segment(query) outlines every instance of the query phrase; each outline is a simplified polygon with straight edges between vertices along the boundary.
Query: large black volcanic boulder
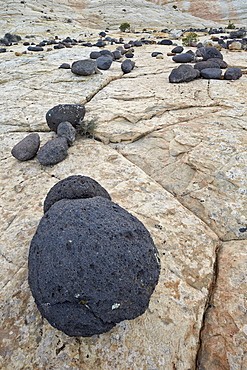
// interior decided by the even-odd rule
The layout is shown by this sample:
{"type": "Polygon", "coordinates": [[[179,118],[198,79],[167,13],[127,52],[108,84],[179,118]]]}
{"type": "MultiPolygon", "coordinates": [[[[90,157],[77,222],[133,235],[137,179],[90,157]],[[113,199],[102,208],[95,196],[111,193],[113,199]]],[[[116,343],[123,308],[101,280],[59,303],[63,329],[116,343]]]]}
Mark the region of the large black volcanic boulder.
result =
{"type": "Polygon", "coordinates": [[[55,106],[49,110],[46,114],[46,120],[48,125],[50,129],[56,132],[57,132],[57,128],[60,123],[63,122],[67,121],[71,123],[71,125],[75,127],[81,123],[85,115],[85,106],[80,104],[61,104],[56,106],[55,106]]]}
{"type": "Polygon", "coordinates": [[[66,178],[60,181],[53,186],[48,193],[45,199],[44,204],[44,213],[47,212],[50,207],[56,202],[62,199],[82,199],[91,198],[97,196],[101,196],[110,200],[112,199],[109,194],[98,182],[91,178],[86,176],[78,175],[74,175],[66,178]]]}
{"type": "Polygon", "coordinates": [[[71,336],[89,336],[106,332],[122,320],[133,319],[144,313],[148,306],[151,295],[158,281],[160,269],[157,250],[147,230],[141,222],[121,207],[109,200],[102,197],[95,197],[87,199],[64,199],[57,202],[45,213],[32,240],[29,253],[29,284],[36,303],[43,317],[47,319],[52,326],[71,336]]]}

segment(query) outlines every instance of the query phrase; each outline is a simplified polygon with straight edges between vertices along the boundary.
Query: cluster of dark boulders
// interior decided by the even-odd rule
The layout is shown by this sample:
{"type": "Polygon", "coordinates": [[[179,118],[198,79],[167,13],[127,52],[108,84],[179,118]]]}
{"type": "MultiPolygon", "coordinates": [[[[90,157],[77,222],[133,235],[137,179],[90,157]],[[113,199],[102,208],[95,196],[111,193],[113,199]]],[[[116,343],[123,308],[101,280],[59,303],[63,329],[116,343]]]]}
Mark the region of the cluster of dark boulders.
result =
{"type": "MultiPolygon", "coordinates": [[[[169,77],[169,82],[174,83],[188,82],[200,77],[207,79],[218,79],[235,80],[241,77],[242,73],[241,69],[237,67],[233,67],[227,68],[228,67],[227,63],[223,60],[223,56],[221,52],[214,47],[199,47],[194,54],[191,50],[186,53],[181,53],[176,55],[172,58],[175,62],[186,63],[182,65],[177,68],[173,69],[169,77]],[[222,69],[226,69],[224,75],[222,75],[222,69]],[[194,66],[188,65],[187,63],[191,63],[194,62],[194,66]]],[[[173,51],[174,54],[174,48],[173,51]]]]}
{"type": "Polygon", "coordinates": [[[158,252],[147,229],[139,220],[118,205],[112,202],[109,194],[99,183],[88,177],[78,175],[69,177],[57,183],[49,192],[46,198],[44,207],[45,213],[40,222],[31,243],[29,252],[28,267],[29,272],[28,279],[31,291],[39,310],[52,326],[62,331],[69,336],[86,337],[107,332],[121,321],[133,319],[144,313],[148,306],[151,295],[158,281],[160,270],[158,252]]]}
{"type": "Polygon", "coordinates": [[[73,143],[75,141],[77,129],[85,116],[85,106],[80,104],[61,104],[54,107],[47,112],[46,117],[47,124],[51,130],[57,133],[57,137],[50,140],[40,148],[40,136],[36,133],[30,134],[14,146],[11,153],[15,158],[21,161],[25,161],[34,158],[36,154],[39,161],[44,166],[57,164],[66,158],[68,154],[68,149],[73,143]]]}

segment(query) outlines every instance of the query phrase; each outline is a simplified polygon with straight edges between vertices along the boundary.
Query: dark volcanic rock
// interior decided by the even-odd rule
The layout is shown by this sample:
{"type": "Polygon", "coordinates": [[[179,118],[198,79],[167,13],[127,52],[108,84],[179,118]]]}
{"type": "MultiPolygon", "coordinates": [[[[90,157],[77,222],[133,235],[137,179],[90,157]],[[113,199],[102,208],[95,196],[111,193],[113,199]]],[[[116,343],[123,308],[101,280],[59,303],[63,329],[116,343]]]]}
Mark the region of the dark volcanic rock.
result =
{"type": "Polygon", "coordinates": [[[241,29],[237,30],[231,31],[229,37],[234,39],[239,38],[241,38],[245,37],[246,33],[247,32],[243,29],[241,29]]]}
{"type": "Polygon", "coordinates": [[[130,60],[131,59],[127,59],[123,61],[121,65],[121,68],[124,74],[131,72],[131,71],[134,67],[135,66],[135,62],[130,60]]]}
{"type": "Polygon", "coordinates": [[[68,147],[67,140],[65,137],[59,137],[49,141],[42,147],[40,149],[37,155],[37,157],[40,163],[45,166],[49,165],[53,165],[58,163],[65,159],[67,155],[67,151],[68,147]]]}
{"type": "Polygon", "coordinates": [[[152,52],[151,56],[154,57],[156,57],[158,55],[163,55],[163,53],[161,52],[152,52]]]}
{"type": "Polygon", "coordinates": [[[34,52],[44,51],[44,48],[40,46],[30,46],[26,49],[29,51],[36,51],[34,52]]]}
{"type": "Polygon", "coordinates": [[[220,68],[205,68],[200,71],[201,76],[206,79],[220,79],[222,72],[220,68]]]}
{"type": "Polygon", "coordinates": [[[170,51],[173,53],[183,53],[181,52],[185,49],[181,46],[177,46],[170,51]]]}
{"type": "Polygon", "coordinates": [[[224,79],[229,80],[234,80],[238,79],[242,76],[242,72],[240,68],[236,67],[231,67],[227,69],[224,75],[224,79]]]}
{"type": "Polygon", "coordinates": [[[98,58],[97,57],[96,63],[97,61],[97,67],[102,70],[108,70],[110,67],[112,63],[112,58],[107,56],[102,56],[98,58]]]}
{"type": "Polygon", "coordinates": [[[114,59],[114,55],[113,54],[110,50],[104,49],[100,51],[100,56],[108,56],[112,58],[113,59],[114,59]]]}
{"type": "Polygon", "coordinates": [[[70,64],[66,63],[62,63],[59,67],[59,69],[70,69],[70,64]]]}
{"type": "Polygon", "coordinates": [[[16,158],[21,161],[25,161],[33,158],[36,154],[39,148],[40,144],[40,138],[38,134],[37,133],[33,133],[27,136],[13,147],[11,154],[16,158]]]}
{"type": "Polygon", "coordinates": [[[177,68],[173,69],[170,75],[169,76],[169,82],[172,83],[188,82],[191,81],[200,76],[200,72],[189,65],[181,65],[177,68]]]}
{"type": "Polygon", "coordinates": [[[203,60],[207,60],[211,58],[218,58],[223,60],[223,56],[219,50],[214,47],[200,47],[202,48],[198,48],[198,50],[196,52],[196,56],[199,56],[203,58],[203,60]]]}
{"type": "Polygon", "coordinates": [[[29,270],[28,280],[35,301],[42,315],[49,321],[51,325],[70,336],[81,336],[86,337],[106,332],[122,320],[133,319],[144,313],[148,306],[151,295],[158,281],[160,268],[158,260],[158,253],[148,231],[140,221],[121,207],[107,199],[100,197],[87,199],[60,200],[54,204],[42,218],[30,245],[28,266],[29,270]]]}
{"type": "Polygon", "coordinates": [[[183,53],[181,54],[180,54],[173,56],[172,60],[178,63],[185,63],[192,62],[194,59],[194,55],[193,55],[189,53],[183,53]]]}
{"type": "Polygon", "coordinates": [[[217,65],[218,63],[221,69],[227,68],[228,64],[223,60],[218,58],[210,58],[206,61],[210,62],[209,61],[211,62],[212,61],[217,63],[217,65]]]}
{"type": "Polygon", "coordinates": [[[74,62],[73,63],[71,69],[72,72],[77,75],[88,76],[93,74],[96,73],[97,68],[97,64],[94,60],[90,59],[84,59],[86,60],[81,60],[74,62]]]}
{"type": "Polygon", "coordinates": [[[168,39],[164,39],[159,42],[158,43],[158,44],[165,45],[171,45],[174,43],[170,40],[168,39]]]}
{"type": "Polygon", "coordinates": [[[8,42],[13,42],[11,43],[19,42],[21,40],[21,36],[9,33],[6,33],[4,36],[4,40],[6,40],[8,42]]]}
{"type": "Polygon", "coordinates": [[[207,68],[220,68],[219,64],[218,63],[213,61],[213,58],[212,61],[206,60],[208,61],[203,61],[199,62],[194,65],[194,68],[199,70],[200,71],[207,68]]]}
{"type": "Polygon", "coordinates": [[[122,55],[120,51],[119,50],[115,50],[114,52],[113,50],[113,56],[114,60],[116,60],[121,59],[122,55]]]}
{"type": "Polygon", "coordinates": [[[55,106],[49,110],[46,114],[46,120],[48,125],[50,129],[56,132],[57,132],[57,128],[60,123],[63,122],[67,121],[69,122],[75,127],[81,123],[84,117],[85,113],[85,109],[84,105],[76,104],[61,104],[56,106],[55,106]]]}
{"type": "Polygon", "coordinates": [[[98,196],[104,197],[105,198],[111,200],[111,198],[109,194],[98,182],[91,178],[86,176],[78,175],[74,175],[66,178],[60,181],[53,186],[48,193],[45,199],[44,204],[44,213],[47,212],[50,207],[56,202],[63,199],[81,199],[92,198],[98,196]]]}
{"type": "Polygon", "coordinates": [[[101,56],[100,52],[96,51],[92,51],[90,54],[90,58],[92,59],[96,59],[101,56]]]}
{"type": "Polygon", "coordinates": [[[66,121],[60,123],[57,128],[57,135],[60,137],[65,137],[67,140],[69,146],[72,145],[72,144],[75,140],[76,133],[76,129],[72,126],[70,122],[66,122],[66,121]]]}

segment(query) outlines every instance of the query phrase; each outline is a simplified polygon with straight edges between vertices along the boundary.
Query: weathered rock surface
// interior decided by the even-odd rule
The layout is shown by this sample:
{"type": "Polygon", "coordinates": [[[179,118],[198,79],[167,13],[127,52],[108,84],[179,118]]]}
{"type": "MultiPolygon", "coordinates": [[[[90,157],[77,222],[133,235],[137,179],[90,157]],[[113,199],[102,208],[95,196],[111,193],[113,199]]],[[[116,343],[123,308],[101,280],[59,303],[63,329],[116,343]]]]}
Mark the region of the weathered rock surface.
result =
{"type": "MultiPolygon", "coordinates": [[[[172,46],[160,45],[144,45],[134,50],[135,69],[123,76],[120,63],[114,62],[109,70],[90,76],[76,76],[69,70],[57,68],[64,62],[70,65],[75,61],[89,57],[91,51],[100,51],[97,47],[79,46],[48,51],[23,53],[28,49],[21,43],[6,48],[6,52],[0,53],[1,71],[0,79],[1,99],[0,112],[1,148],[0,194],[1,198],[1,327],[1,358],[0,367],[8,370],[27,368],[105,370],[113,369],[195,369],[198,349],[201,364],[210,367],[219,356],[207,340],[215,328],[224,338],[237,330],[229,328],[208,309],[205,323],[204,315],[210,296],[212,284],[217,277],[217,268],[213,269],[220,238],[223,250],[229,246],[242,256],[247,233],[246,154],[246,52],[222,50],[223,57],[230,67],[239,67],[244,75],[238,80],[207,80],[197,79],[188,83],[170,84],[167,79],[175,64],[167,55],[172,46]],[[42,214],[43,202],[48,190],[60,179],[77,174],[93,177],[107,189],[113,200],[141,220],[150,232],[161,256],[161,274],[147,311],[135,320],[121,322],[108,333],[86,338],[70,338],[52,327],[40,316],[27,284],[27,259],[29,246],[42,214]],[[10,150],[30,132],[39,132],[42,146],[56,135],[50,132],[45,120],[45,114],[51,107],[60,104],[86,104],[86,121],[98,119],[94,137],[104,143],[89,139],[76,140],[65,160],[52,167],[41,167],[37,159],[27,162],[19,162],[11,156],[10,150]],[[151,58],[153,51],[163,52],[164,59],[151,58]]],[[[99,39],[99,32],[107,26],[117,32],[109,35],[115,38],[124,37],[124,43],[144,37],[155,41],[157,36],[170,38],[163,33],[121,34],[117,27],[130,16],[132,26],[163,27],[165,22],[171,28],[202,27],[214,23],[188,17],[183,13],[151,4],[146,9],[141,1],[114,2],[114,12],[110,0],[101,4],[96,0],[87,5],[81,2],[55,1],[15,3],[7,0],[0,10],[2,35],[11,32],[36,43],[56,35],[62,40],[69,35],[93,44],[99,39]]],[[[228,369],[245,368],[245,329],[240,329],[240,334],[221,342],[222,353],[227,353],[219,361],[228,369]]],[[[237,308],[233,310],[225,303],[229,288],[219,276],[217,287],[222,293],[217,307],[225,307],[225,317],[230,317],[242,328],[241,309],[246,288],[242,283],[230,292],[237,308]]],[[[235,266],[222,260],[227,276],[234,276],[235,266]]],[[[238,271],[246,271],[245,261],[239,258],[238,271]]],[[[106,45],[113,52],[116,45],[106,45]]],[[[221,262],[223,254],[219,254],[217,264],[221,262]]]]}
{"type": "Polygon", "coordinates": [[[27,136],[13,147],[11,151],[11,154],[16,158],[21,161],[25,161],[33,158],[36,154],[39,148],[40,143],[40,139],[38,134],[37,133],[33,133],[27,136]]]}

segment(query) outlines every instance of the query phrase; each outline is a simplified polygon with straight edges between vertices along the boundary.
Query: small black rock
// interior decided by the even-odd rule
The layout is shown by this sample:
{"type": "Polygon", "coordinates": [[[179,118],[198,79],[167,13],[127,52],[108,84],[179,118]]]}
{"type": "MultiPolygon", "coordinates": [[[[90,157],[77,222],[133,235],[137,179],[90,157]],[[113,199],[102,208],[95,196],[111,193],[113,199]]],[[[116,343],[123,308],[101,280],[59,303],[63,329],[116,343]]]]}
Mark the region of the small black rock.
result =
{"type": "Polygon", "coordinates": [[[63,122],[67,121],[69,122],[75,127],[81,123],[84,117],[85,113],[85,107],[84,105],[76,104],[61,104],[56,106],[55,106],[49,110],[46,114],[46,120],[48,125],[50,129],[56,132],[57,132],[57,128],[60,123],[63,122]]]}
{"type": "Polygon", "coordinates": [[[101,56],[100,52],[96,51],[92,51],[90,54],[90,59],[96,59],[101,56]]]}
{"type": "Polygon", "coordinates": [[[220,68],[219,64],[217,62],[213,61],[214,59],[210,60],[204,61],[199,62],[194,65],[194,68],[199,70],[200,71],[207,68],[220,68]]]}
{"type": "Polygon", "coordinates": [[[72,126],[70,122],[66,122],[66,121],[60,123],[57,128],[57,135],[60,137],[65,137],[67,140],[69,146],[73,145],[72,144],[75,140],[76,133],[76,129],[72,126]]]}
{"type": "Polygon", "coordinates": [[[179,54],[183,52],[184,48],[181,46],[177,46],[170,51],[173,53],[179,54]]]}
{"type": "Polygon", "coordinates": [[[45,166],[49,165],[53,165],[58,163],[65,159],[67,155],[68,146],[66,137],[59,137],[48,141],[43,147],[42,146],[38,152],[37,157],[40,163],[45,166]]]}
{"type": "Polygon", "coordinates": [[[80,175],[74,175],[66,178],[60,181],[53,186],[48,193],[45,199],[44,204],[44,213],[48,211],[48,210],[53,204],[62,199],[81,199],[92,198],[98,196],[104,197],[105,198],[111,200],[109,193],[95,180],[89,177],[80,175]]]}
{"type": "Polygon", "coordinates": [[[44,48],[40,46],[28,46],[27,50],[30,51],[39,52],[40,51],[44,51],[44,48]]]}
{"type": "Polygon", "coordinates": [[[164,39],[160,41],[159,40],[158,44],[165,45],[171,45],[174,43],[170,40],[168,39],[164,39]]]}
{"type": "Polygon", "coordinates": [[[163,53],[161,52],[152,52],[151,56],[154,57],[156,57],[158,55],[163,55],[163,53]]]}
{"type": "Polygon", "coordinates": [[[194,59],[194,55],[193,55],[189,53],[181,53],[183,54],[178,54],[172,57],[172,60],[178,63],[188,63],[193,61],[194,59]]]}
{"type": "Polygon", "coordinates": [[[198,48],[198,50],[196,52],[196,56],[202,57],[204,61],[212,58],[218,58],[223,60],[223,56],[219,50],[214,47],[200,47],[202,48],[198,48]]]}
{"type": "Polygon", "coordinates": [[[131,71],[134,67],[135,66],[135,62],[129,59],[127,59],[123,61],[121,65],[121,68],[124,74],[126,74],[130,72],[131,72],[131,71]]]}
{"type": "Polygon", "coordinates": [[[36,154],[39,148],[40,144],[40,138],[38,134],[37,133],[33,133],[27,136],[14,146],[11,152],[12,155],[16,158],[21,161],[26,161],[32,159],[36,154]]]}
{"type": "Polygon", "coordinates": [[[81,336],[86,337],[106,332],[123,320],[133,319],[144,313],[149,304],[150,297],[158,281],[160,270],[157,250],[148,231],[140,221],[124,209],[109,200],[102,197],[95,197],[86,199],[59,200],[45,214],[41,220],[30,246],[28,264],[29,274],[28,279],[31,291],[42,316],[46,318],[52,326],[62,331],[69,336],[81,336]]]}
{"type": "Polygon", "coordinates": [[[62,63],[59,67],[59,69],[70,69],[70,64],[66,63],[62,63]]]}

